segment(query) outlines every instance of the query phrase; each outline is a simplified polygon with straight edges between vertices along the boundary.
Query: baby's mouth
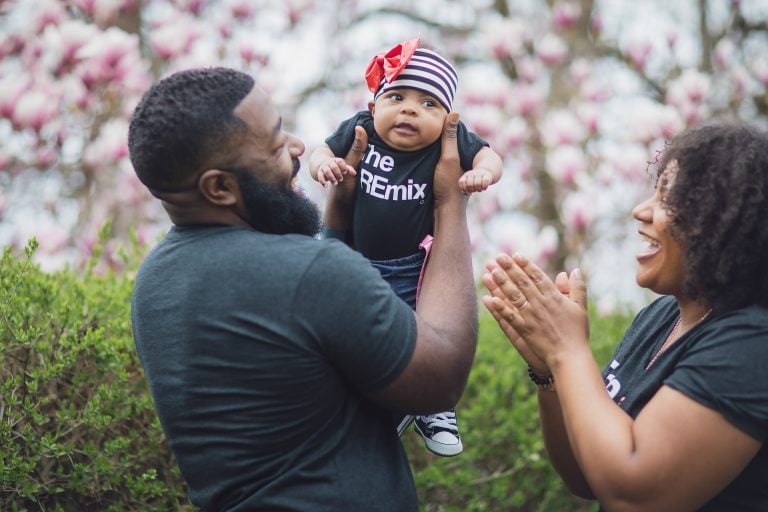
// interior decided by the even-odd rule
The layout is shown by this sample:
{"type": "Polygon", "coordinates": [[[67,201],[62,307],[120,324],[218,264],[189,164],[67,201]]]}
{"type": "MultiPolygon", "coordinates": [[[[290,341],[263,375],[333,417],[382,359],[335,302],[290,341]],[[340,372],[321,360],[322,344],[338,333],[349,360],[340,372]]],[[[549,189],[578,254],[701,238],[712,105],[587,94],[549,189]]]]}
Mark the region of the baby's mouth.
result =
{"type": "Polygon", "coordinates": [[[412,133],[417,133],[418,131],[417,127],[415,125],[408,123],[398,123],[393,127],[396,131],[412,133]]]}

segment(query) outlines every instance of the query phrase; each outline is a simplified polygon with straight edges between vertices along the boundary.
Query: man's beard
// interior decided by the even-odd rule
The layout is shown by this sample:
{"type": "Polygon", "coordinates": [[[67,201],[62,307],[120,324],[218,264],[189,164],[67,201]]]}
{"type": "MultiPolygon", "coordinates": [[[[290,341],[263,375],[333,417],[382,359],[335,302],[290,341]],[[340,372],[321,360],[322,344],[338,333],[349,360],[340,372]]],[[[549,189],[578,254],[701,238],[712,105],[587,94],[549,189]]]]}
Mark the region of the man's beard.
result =
{"type": "Polygon", "coordinates": [[[238,180],[245,206],[249,215],[249,221],[253,228],[264,233],[277,234],[283,234],[294,233],[315,236],[320,232],[321,227],[320,212],[316,205],[306,197],[290,188],[284,189],[264,183],[252,173],[247,171],[239,173],[238,180]]]}

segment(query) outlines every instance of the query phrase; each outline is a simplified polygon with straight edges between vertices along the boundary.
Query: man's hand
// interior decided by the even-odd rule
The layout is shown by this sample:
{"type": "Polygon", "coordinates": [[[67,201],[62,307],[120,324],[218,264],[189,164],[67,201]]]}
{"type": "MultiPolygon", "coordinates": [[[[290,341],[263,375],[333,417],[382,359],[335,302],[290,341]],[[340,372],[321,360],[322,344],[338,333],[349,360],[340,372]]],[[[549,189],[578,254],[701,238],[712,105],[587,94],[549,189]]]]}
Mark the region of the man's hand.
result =
{"type": "Polygon", "coordinates": [[[441,141],[441,153],[440,158],[437,164],[434,176],[434,191],[436,206],[438,206],[442,203],[449,200],[464,197],[457,184],[462,174],[459,157],[457,141],[457,132],[459,121],[459,114],[455,112],[450,112],[446,118],[444,125],[441,141]]]}

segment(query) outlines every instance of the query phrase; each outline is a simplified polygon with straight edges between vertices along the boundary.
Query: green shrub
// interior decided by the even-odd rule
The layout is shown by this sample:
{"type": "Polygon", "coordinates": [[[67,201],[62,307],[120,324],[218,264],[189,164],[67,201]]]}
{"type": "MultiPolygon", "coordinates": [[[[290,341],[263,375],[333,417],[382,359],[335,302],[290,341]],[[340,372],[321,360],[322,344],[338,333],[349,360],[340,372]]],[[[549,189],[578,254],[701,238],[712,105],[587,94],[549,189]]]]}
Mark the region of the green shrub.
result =
{"type": "MultiPolygon", "coordinates": [[[[131,339],[129,302],[134,270],[142,254],[138,251],[122,255],[119,273],[96,267],[96,259],[83,271],[42,272],[31,260],[36,244],[32,241],[20,259],[5,249],[0,260],[0,511],[194,511],[187,498],[185,486],[166,443],[131,339]]],[[[467,512],[558,511],[594,511],[595,504],[571,497],[548,463],[538,422],[535,386],[528,380],[523,362],[488,313],[482,312],[476,361],[458,411],[466,452],[455,458],[441,458],[428,454],[419,436],[411,431],[402,437],[414,469],[422,510],[467,512]]],[[[601,318],[591,313],[592,346],[601,365],[605,363],[630,319],[621,315],[601,318]]]]}
{"type": "Polygon", "coordinates": [[[45,274],[30,260],[37,244],[32,240],[21,259],[14,257],[9,249],[4,250],[0,264],[0,511],[42,510],[75,511],[173,510],[187,503],[186,491],[166,444],[133,347],[129,322],[130,274],[96,273],[93,263],[80,275],[68,270],[45,274]]]}
{"type": "MultiPolygon", "coordinates": [[[[547,458],[539,425],[535,385],[528,379],[525,364],[490,315],[481,308],[479,339],[476,357],[466,390],[457,408],[457,414],[465,451],[455,458],[442,458],[428,453],[419,435],[411,432],[404,434],[403,440],[413,466],[423,511],[488,512],[535,511],[542,512],[596,510],[595,504],[572,496],[551,467],[547,458]]],[[[623,315],[600,317],[591,312],[591,346],[600,365],[606,363],[631,318],[623,315]]]]}

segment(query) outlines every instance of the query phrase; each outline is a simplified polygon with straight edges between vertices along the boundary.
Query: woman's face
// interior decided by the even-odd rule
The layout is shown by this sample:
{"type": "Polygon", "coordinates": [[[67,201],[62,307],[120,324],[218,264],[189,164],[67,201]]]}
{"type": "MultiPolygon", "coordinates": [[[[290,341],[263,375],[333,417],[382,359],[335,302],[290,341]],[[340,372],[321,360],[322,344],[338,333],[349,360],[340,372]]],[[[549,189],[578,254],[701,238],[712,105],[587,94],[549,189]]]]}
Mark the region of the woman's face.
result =
{"type": "Polygon", "coordinates": [[[678,296],[682,294],[685,271],[685,259],[681,243],[672,236],[669,230],[672,219],[666,203],[669,192],[674,185],[678,170],[677,161],[672,161],[666,167],[659,178],[653,195],[635,207],[632,213],[634,218],[640,221],[639,235],[647,242],[647,246],[636,254],[637,263],[636,280],[639,286],[649,289],[658,294],[678,296]]]}

